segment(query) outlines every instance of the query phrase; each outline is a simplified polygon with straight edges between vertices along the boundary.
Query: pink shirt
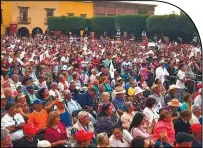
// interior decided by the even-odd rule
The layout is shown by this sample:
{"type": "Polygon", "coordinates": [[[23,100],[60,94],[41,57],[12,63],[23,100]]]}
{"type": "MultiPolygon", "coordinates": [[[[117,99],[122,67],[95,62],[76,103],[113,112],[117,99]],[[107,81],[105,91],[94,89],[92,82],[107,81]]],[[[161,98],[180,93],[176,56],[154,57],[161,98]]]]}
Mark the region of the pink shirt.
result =
{"type": "Polygon", "coordinates": [[[159,133],[165,131],[166,131],[168,136],[172,143],[174,143],[175,139],[175,131],[173,123],[171,122],[158,121],[154,128],[153,135],[155,142],[159,137],[159,133]]]}

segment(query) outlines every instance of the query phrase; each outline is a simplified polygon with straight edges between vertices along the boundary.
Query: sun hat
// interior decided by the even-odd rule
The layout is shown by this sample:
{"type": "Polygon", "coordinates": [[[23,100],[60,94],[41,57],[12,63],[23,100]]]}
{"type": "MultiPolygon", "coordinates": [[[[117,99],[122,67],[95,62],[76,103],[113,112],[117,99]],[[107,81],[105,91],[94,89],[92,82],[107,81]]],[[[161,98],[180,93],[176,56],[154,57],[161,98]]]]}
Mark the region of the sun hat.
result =
{"type": "Polygon", "coordinates": [[[123,94],[127,91],[122,88],[124,87],[119,86],[117,87],[116,87],[114,91],[116,95],[117,94],[123,94]]]}
{"type": "Polygon", "coordinates": [[[123,78],[119,77],[115,80],[118,81],[123,80],[121,79],[123,78]]]}
{"type": "Polygon", "coordinates": [[[34,135],[37,134],[37,133],[39,129],[33,126],[35,125],[31,124],[25,124],[23,130],[24,134],[34,135]]]}
{"type": "Polygon", "coordinates": [[[160,87],[161,87],[161,85],[155,84],[151,87],[151,91],[153,91],[155,88],[160,87]]]}
{"type": "Polygon", "coordinates": [[[91,132],[87,132],[84,130],[79,130],[75,135],[74,137],[77,142],[83,142],[81,141],[91,140],[93,138],[93,134],[95,133],[91,132]]]}
{"type": "Polygon", "coordinates": [[[170,85],[168,90],[170,91],[171,90],[180,88],[176,85],[174,84],[172,85],[170,85]]]}
{"type": "Polygon", "coordinates": [[[89,116],[89,113],[85,111],[80,111],[78,114],[78,119],[82,118],[86,116],[89,116]]]}
{"type": "Polygon", "coordinates": [[[202,131],[202,125],[200,124],[193,124],[192,123],[191,128],[192,133],[201,133],[202,131]]]}
{"type": "Polygon", "coordinates": [[[139,87],[135,87],[135,95],[136,95],[144,91],[145,90],[143,90],[139,87]]]}
{"type": "Polygon", "coordinates": [[[178,99],[172,99],[171,102],[166,103],[170,106],[178,107],[182,106],[182,102],[181,104],[178,99]]]}

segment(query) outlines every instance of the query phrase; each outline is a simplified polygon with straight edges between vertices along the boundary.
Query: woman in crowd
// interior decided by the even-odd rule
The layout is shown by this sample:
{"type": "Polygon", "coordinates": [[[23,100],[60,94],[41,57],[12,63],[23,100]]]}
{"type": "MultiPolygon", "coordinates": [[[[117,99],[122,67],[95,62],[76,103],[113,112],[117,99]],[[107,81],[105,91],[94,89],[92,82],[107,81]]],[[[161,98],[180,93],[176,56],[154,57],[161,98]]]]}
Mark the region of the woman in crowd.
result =
{"type": "Polygon", "coordinates": [[[107,133],[101,133],[97,135],[97,147],[109,147],[109,141],[107,133]]]}
{"type": "Polygon", "coordinates": [[[54,111],[52,112],[50,112],[48,118],[47,127],[48,127],[45,132],[44,139],[49,141],[50,142],[52,147],[64,147],[65,144],[69,137],[68,132],[67,134],[66,129],[64,125],[64,123],[63,125],[60,121],[60,116],[58,112],[54,111]]]}
{"type": "Polygon", "coordinates": [[[97,134],[102,132],[106,132],[108,135],[109,136],[111,135],[113,131],[112,128],[114,126],[118,123],[118,119],[113,113],[112,107],[111,104],[104,104],[102,107],[102,109],[99,115],[99,117],[97,121],[94,125],[95,127],[95,131],[97,134]]]}
{"type": "Polygon", "coordinates": [[[105,92],[107,92],[111,94],[113,90],[111,86],[110,85],[109,80],[107,76],[105,76],[101,79],[103,79],[102,83],[105,89],[105,92]]]}
{"type": "Polygon", "coordinates": [[[59,91],[61,94],[61,96],[63,91],[68,89],[69,85],[68,87],[68,82],[66,81],[64,76],[62,74],[60,75],[59,76],[59,80],[58,87],[59,91]]]}
{"type": "Polygon", "coordinates": [[[149,147],[149,140],[143,137],[139,136],[136,137],[135,136],[131,142],[130,147],[142,148],[141,147],[143,148],[146,147],[149,147]]]}
{"type": "Polygon", "coordinates": [[[125,111],[121,117],[122,127],[127,130],[128,130],[135,114],[135,111],[133,110],[135,110],[133,105],[132,102],[126,102],[124,105],[125,111]]]}
{"type": "Polygon", "coordinates": [[[48,111],[46,112],[50,112],[54,110],[55,101],[53,97],[54,96],[49,96],[49,92],[47,88],[42,88],[38,91],[39,99],[42,99],[40,100],[44,101],[44,106],[45,104],[44,109],[48,111]]]}
{"type": "Polygon", "coordinates": [[[26,120],[27,120],[30,114],[29,106],[26,101],[26,96],[23,94],[19,94],[17,97],[17,99],[16,112],[21,114],[24,118],[26,120]]]}
{"type": "Polygon", "coordinates": [[[146,81],[145,82],[145,77],[142,75],[140,75],[140,81],[137,82],[137,84],[140,88],[144,90],[143,95],[147,97],[150,93],[150,90],[148,85],[146,81]]]}
{"type": "Polygon", "coordinates": [[[166,93],[166,90],[164,86],[162,84],[161,80],[160,80],[157,78],[154,83],[154,84],[161,85],[160,90],[161,88],[161,93],[164,97],[166,93]]]}
{"type": "Polygon", "coordinates": [[[133,138],[127,130],[123,129],[122,130],[122,126],[118,124],[114,126],[113,129],[113,133],[109,139],[110,143],[110,146],[113,147],[129,147],[133,138]]]}
{"type": "Polygon", "coordinates": [[[169,141],[165,141],[172,146],[174,145],[175,139],[175,130],[172,122],[172,118],[170,114],[171,113],[165,110],[163,110],[160,112],[160,116],[159,119],[154,128],[153,135],[155,141],[160,138],[160,134],[165,133],[166,133],[168,138],[166,139],[169,141]]]}
{"type": "Polygon", "coordinates": [[[192,97],[193,96],[188,93],[185,94],[183,100],[184,98],[184,101],[182,105],[181,107],[180,105],[180,111],[186,110],[190,110],[191,112],[192,101],[193,101],[192,97]]]}

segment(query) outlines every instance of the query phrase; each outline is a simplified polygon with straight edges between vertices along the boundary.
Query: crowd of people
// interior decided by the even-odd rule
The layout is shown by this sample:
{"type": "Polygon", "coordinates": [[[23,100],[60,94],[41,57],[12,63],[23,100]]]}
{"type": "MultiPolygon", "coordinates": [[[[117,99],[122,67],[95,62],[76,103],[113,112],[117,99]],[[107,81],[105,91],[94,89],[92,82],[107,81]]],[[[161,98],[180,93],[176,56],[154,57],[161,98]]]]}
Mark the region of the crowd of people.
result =
{"type": "Polygon", "coordinates": [[[201,46],[192,44],[185,44],[177,42],[168,42],[164,41],[154,42],[149,42],[146,36],[140,41],[122,38],[116,39],[106,37],[96,38],[84,36],[84,37],[69,36],[58,33],[54,34],[38,34],[34,37],[27,37],[5,36],[1,36],[1,147],[158,147],[191,147],[196,148],[202,146],[202,82],[201,75],[202,71],[201,46]]]}

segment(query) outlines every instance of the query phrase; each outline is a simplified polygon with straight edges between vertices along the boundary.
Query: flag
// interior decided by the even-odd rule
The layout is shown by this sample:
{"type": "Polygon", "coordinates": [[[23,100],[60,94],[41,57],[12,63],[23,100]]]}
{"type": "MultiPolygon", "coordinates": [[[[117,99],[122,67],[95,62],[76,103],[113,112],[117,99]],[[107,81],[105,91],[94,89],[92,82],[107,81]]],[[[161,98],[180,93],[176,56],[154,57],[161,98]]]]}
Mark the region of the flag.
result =
{"type": "Polygon", "coordinates": [[[111,60],[110,65],[109,72],[111,76],[112,80],[114,77],[114,72],[115,70],[112,62],[111,60]]]}

